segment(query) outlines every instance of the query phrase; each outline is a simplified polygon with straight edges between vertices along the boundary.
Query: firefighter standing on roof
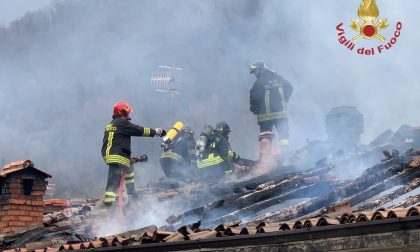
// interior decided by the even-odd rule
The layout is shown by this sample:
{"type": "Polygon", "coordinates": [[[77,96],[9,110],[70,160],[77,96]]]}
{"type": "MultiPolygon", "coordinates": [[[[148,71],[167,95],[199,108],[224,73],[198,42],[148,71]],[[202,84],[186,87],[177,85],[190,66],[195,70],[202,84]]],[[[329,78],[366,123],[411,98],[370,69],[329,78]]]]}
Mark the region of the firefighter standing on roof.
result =
{"type": "Polygon", "coordinates": [[[110,206],[116,201],[118,188],[120,183],[120,177],[123,171],[125,171],[125,180],[128,194],[134,196],[135,196],[134,178],[134,170],[132,165],[130,165],[131,151],[131,136],[138,136],[151,137],[158,136],[162,137],[167,133],[161,128],[154,129],[142,127],[131,123],[129,115],[133,110],[130,105],[125,102],[119,102],[114,105],[113,119],[105,128],[102,150],[102,156],[104,160],[109,166],[108,178],[107,183],[104,202],[105,205],[110,206]]]}
{"type": "Polygon", "coordinates": [[[293,92],[293,87],[289,82],[279,75],[266,67],[265,63],[261,61],[257,61],[250,66],[250,73],[255,75],[257,78],[250,91],[250,110],[257,116],[257,120],[260,127],[260,140],[266,136],[271,139],[274,125],[277,131],[280,148],[283,152],[287,152],[289,142],[287,104],[293,92]]]}
{"type": "Polygon", "coordinates": [[[213,130],[210,125],[206,125],[198,140],[196,148],[203,157],[197,160],[197,167],[199,171],[200,178],[204,179],[211,178],[219,178],[225,174],[229,174],[233,172],[233,163],[239,162],[240,158],[239,155],[233,152],[228,141],[229,135],[231,132],[229,125],[225,122],[218,122],[213,130]],[[205,143],[201,145],[202,138],[206,138],[205,143]]]}

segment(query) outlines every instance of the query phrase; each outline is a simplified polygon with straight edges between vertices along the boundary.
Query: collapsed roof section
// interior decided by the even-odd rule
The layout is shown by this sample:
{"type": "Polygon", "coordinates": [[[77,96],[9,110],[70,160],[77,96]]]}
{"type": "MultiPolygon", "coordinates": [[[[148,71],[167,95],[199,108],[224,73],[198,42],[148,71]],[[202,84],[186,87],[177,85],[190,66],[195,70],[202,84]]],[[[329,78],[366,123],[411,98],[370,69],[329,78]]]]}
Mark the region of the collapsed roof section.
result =
{"type": "MultiPolygon", "coordinates": [[[[318,244],[322,248],[341,245],[343,249],[371,246],[380,250],[402,243],[418,248],[415,237],[420,237],[419,222],[420,149],[410,149],[405,154],[387,157],[384,161],[368,169],[359,177],[354,180],[342,181],[336,180],[328,165],[301,172],[293,172],[286,174],[277,172],[240,182],[228,183],[225,189],[216,184],[211,190],[219,188],[219,199],[179,215],[168,218],[168,225],[160,228],[153,226],[123,233],[118,235],[95,238],[94,226],[108,218],[99,216],[105,211],[99,207],[100,203],[75,201],[55,200],[48,201],[52,206],[68,208],[60,212],[44,215],[44,227],[21,234],[4,238],[1,244],[4,248],[13,248],[24,247],[29,250],[40,249],[46,251],[92,249],[158,251],[194,249],[198,246],[209,249],[233,247],[253,246],[276,249],[297,246],[310,246],[304,242],[310,240],[310,244],[318,244]],[[378,236],[387,237],[380,245],[373,242],[378,236]]],[[[142,192],[157,196],[161,200],[173,200],[184,193],[191,194],[191,185],[183,186],[179,184],[159,181],[149,185],[149,189],[142,192]]],[[[139,215],[134,215],[128,222],[135,222],[139,215]]]]}

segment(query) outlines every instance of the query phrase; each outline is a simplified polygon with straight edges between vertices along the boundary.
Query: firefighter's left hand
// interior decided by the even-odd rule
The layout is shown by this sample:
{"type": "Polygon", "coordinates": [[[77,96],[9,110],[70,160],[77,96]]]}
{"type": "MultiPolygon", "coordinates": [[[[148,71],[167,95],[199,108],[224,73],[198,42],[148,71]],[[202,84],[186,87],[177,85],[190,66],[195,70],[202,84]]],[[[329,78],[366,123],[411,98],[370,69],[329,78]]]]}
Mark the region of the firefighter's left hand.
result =
{"type": "Polygon", "coordinates": [[[134,164],[140,161],[140,158],[138,157],[132,157],[130,160],[132,164],[134,164]]]}
{"type": "Polygon", "coordinates": [[[234,153],[234,155],[233,162],[236,163],[237,163],[241,160],[239,155],[236,153],[234,153]]]}
{"type": "Polygon", "coordinates": [[[156,128],[155,131],[156,131],[156,135],[160,137],[164,137],[166,135],[166,131],[161,128],[156,128]]]}

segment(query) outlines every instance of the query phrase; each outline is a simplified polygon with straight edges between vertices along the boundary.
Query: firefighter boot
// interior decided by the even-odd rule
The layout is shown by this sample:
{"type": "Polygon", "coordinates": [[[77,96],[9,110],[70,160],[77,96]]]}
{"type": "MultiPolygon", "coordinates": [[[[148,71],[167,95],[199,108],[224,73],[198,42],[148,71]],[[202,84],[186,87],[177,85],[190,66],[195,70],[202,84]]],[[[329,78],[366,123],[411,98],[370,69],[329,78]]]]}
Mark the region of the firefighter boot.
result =
{"type": "Polygon", "coordinates": [[[283,166],[287,165],[289,156],[289,152],[288,139],[280,139],[278,142],[278,144],[275,149],[277,150],[274,152],[273,153],[274,158],[278,164],[282,165],[283,166]]]}
{"type": "Polygon", "coordinates": [[[272,132],[270,131],[265,131],[267,132],[263,132],[259,135],[260,147],[260,154],[259,161],[257,167],[257,172],[262,174],[266,173],[271,170],[275,166],[275,162],[271,153],[272,149],[272,140],[274,136],[272,132]]]}

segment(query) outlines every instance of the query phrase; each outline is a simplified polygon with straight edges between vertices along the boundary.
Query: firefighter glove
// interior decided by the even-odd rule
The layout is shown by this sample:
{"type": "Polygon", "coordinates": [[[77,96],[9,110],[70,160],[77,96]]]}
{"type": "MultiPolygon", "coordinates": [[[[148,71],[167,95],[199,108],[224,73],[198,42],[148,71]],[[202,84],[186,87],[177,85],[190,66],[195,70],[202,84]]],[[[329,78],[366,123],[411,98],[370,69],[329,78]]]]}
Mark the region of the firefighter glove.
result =
{"type": "Polygon", "coordinates": [[[164,137],[166,135],[166,131],[161,128],[156,128],[155,131],[157,136],[162,137],[164,137]]]}
{"type": "Polygon", "coordinates": [[[233,161],[234,163],[238,163],[240,160],[240,156],[238,154],[234,153],[233,161]]]}
{"type": "Polygon", "coordinates": [[[148,156],[147,155],[143,155],[139,157],[139,161],[142,162],[147,162],[148,160],[148,156]]]}

